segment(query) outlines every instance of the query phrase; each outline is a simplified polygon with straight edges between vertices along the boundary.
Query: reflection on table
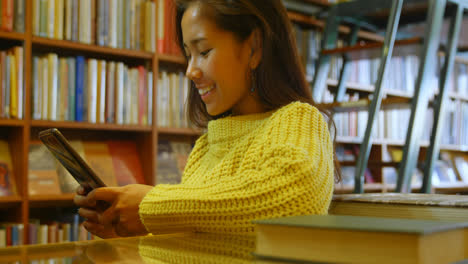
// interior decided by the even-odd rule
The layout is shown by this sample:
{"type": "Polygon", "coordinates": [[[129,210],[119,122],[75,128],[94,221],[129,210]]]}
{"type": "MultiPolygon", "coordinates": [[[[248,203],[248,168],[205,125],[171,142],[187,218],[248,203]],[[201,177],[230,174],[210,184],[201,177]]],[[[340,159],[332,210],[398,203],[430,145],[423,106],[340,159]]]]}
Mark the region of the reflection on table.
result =
{"type": "Polygon", "coordinates": [[[174,234],[128,238],[88,241],[16,247],[0,249],[0,263],[126,263],[267,263],[255,259],[252,254],[255,250],[255,236],[235,236],[200,233],[180,233],[174,234]]]}

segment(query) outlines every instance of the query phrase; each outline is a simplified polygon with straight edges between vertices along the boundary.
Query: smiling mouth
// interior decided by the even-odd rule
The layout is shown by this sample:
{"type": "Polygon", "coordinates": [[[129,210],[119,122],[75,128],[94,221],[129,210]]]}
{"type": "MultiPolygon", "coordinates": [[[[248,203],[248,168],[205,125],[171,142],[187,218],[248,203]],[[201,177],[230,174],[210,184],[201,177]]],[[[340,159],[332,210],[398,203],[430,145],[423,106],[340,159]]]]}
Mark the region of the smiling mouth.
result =
{"type": "Polygon", "coordinates": [[[198,89],[199,94],[202,96],[206,94],[215,88],[215,87],[216,86],[213,85],[209,86],[203,89],[198,89]]]}

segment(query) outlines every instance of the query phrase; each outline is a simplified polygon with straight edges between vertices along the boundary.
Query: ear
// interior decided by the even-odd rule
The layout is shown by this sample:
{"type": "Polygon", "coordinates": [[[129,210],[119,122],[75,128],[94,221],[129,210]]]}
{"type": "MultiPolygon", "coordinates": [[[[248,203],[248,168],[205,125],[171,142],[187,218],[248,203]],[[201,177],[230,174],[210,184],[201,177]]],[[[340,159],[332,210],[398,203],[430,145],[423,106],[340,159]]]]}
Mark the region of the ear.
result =
{"type": "Polygon", "coordinates": [[[261,32],[259,28],[255,28],[257,29],[254,29],[249,37],[248,41],[251,49],[250,54],[250,59],[249,66],[252,70],[257,68],[261,61],[263,53],[263,40],[261,36],[261,32]]]}

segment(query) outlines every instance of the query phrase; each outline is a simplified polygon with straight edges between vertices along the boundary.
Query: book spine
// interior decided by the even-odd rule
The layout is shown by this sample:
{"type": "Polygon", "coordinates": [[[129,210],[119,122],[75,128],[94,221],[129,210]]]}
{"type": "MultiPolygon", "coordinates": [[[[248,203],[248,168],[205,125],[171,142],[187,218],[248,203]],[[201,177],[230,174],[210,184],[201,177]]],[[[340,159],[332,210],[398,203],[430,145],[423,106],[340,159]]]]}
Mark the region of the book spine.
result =
{"type": "Polygon", "coordinates": [[[69,87],[68,95],[69,93],[68,102],[68,121],[75,121],[76,115],[76,111],[75,113],[76,107],[76,59],[71,57],[67,59],[68,67],[68,89],[69,87]]]}
{"type": "Polygon", "coordinates": [[[98,89],[100,94],[99,97],[99,108],[97,109],[99,118],[97,121],[100,123],[105,123],[105,119],[106,93],[106,62],[107,61],[103,60],[99,62],[100,64],[100,68],[99,66],[100,72],[100,81],[98,84],[100,88],[98,89]]]}
{"type": "Polygon", "coordinates": [[[51,53],[48,55],[49,63],[49,87],[48,96],[49,106],[48,119],[53,121],[57,121],[58,117],[58,85],[59,87],[58,80],[58,58],[57,54],[51,53]]]}
{"type": "MultiPolygon", "coordinates": [[[[4,108],[3,106],[4,102],[4,98],[6,87],[6,52],[4,51],[0,51],[0,118],[4,118],[4,108]]],[[[1,16],[1,11],[0,14],[1,16]]]]}
{"type": "Polygon", "coordinates": [[[116,88],[116,105],[115,103],[116,108],[115,113],[116,111],[116,120],[117,124],[123,124],[124,122],[123,116],[124,112],[124,104],[123,97],[124,93],[125,79],[124,65],[122,62],[118,62],[120,63],[117,63],[117,70],[116,77],[117,81],[116,88]]]}
{"type": "Polygon", "coordinates": [[[97,64],[97,60],[95,59],[89,59],[88,64],[88,95],[87,99],[88,105],[88,113],[87,117],[88,117],[87,121],[91,123],[96,123],[97,111],[97,71],[98,69],[97,64]]]}
{"type": "Polygon", "coordinates": [[[81,7],[81,3],[82,1],[81,0],[79,5],[77,0],[71,0],[72,7],[71,16],[71,40],[75,42],[79,41],[79,28],[78,30],[79,25],[81,25],[82,21],[79,21],[80,15],[79,8],[81,7]]]}
{"type": "Polygon", "coordinates": [[[158,53],[163,54],[165,50],[164,44],[165,34],[165,0],[159,0],[157,1],[158,7],[158,30],[157,45],[157,49],[158,53]]]}
{"type": "Polygon", "coordinates": [[[14,24],[14,28],[16,32],[24,32],[25,28],[24,23],[25,19],[24,15],[25,9],[24,1],[26,0],[15,0],[15,4],[16,4],[14,20],[15,20],[14,24]]]}
{"type": "Polygon", "coordinates": [[[85,100],[83,92],[84,88],[84,64],[85,62],[84,57],[80,56],[79,55],[76,59],[76,103],[75,120],[80,122],[83,121],[83,114],[84,100],[85,100]]]}
{"type": "Polygon", "coordinates": [[[40,28],[40,0],[34,0],[32,1],[33,7],[33,19],[32,17],[33,25],[33,35],[38,36],[39,36],[40,28]]]}
{"type": "Polygon", "coordinates": [[[137,84],[139,97],[138,100],[138,124],[141,125],[146,125],[147,123],[147,114],[146,116],[147,110],[146,111],[147,103],[147,93],[145,85],[146,85],[146,75],[145,70],[143,66],[140,66],[136,69],[138,69],[138,86],[137,84]]]}
{"type": "Polygon", "coordinates": [[[7,53],[5,62],[6,68],[5,77],[6,81],[4,97],[4,110],[5,118],[10,118],[10,102],[11,82],[11,56],[8,54],[7,53]]]}
{"type": "Polygon", "coordinates": [[[13,0],[3,0],[2,3],[2,13],[3,11],[2,18],[2,28],[0,28],[4,31],[13,31],[13,28],[14,4],[13,0]]]}
{"type": "Polygon", "coordinates": [[[58,39],[62,40],[64,35],[63,33],[64,31],[64,0],[54,0],[56,1],[55,4],[56,8],[55,13],[55,24],[54,35],[56,39],[58,39]]]}
{"type": "Polygon", "coordinates": [[[40,10],[38,19],[39,19],[40,24],[39,27],[39,36],[43,37],[47,37],[48,35],[48,14],[49,16],[48,9],[48,0],[40,0],[39,9],[40,10]]]}
{"type": "Polygon", "coordinates": [[[55,34],[55,15],[56,17],[55,10],[56,4],[54,3],[58,0],[48,0],[48,5],[47,13],[48,11],[47,19],[47,37],[50,38],[54,38],[55,34]]]}
{"type": "Polygon", "coordinates": [[[117,20],[121,20],[121,17],[118,17],[118,11],[117,13],[118,8],[118,1],[116,0],[109,0],[108,5],[108,22],[109,42],[109,46],[115,48],[119,47],[118,42],[118,35],[120,35],[117,28],[117,20]]]}
{"type": "Polygon", "coordinates": [[[59,72],[60,70],[59,81],[60,85],[59,90],[60,97],[59,102],[60,107],[59,116],[59,120],[64,121],[69,120],[68,104],[68,100],[70,96],[68,92],[69,88],[68,81],[68,70],[69,72],[67,60],[66,58],[60,58],[59,65],[59,72]]]}
{"type": "Polygon", "coordinates": [[[96,20],[97,26],[97,45],[103,46],[105,45],[104,36],[104,18],[105,20],[104,11],[104,0],[97,0],[97,22],[96,20]]]}
{"type": "Polygon", "coordinates": [[[115,62],[110,62],[108,63],[107,72],[106,94],[106,102],[105,119],[107,123],[114,123],[115,109],[115,62]]]}
{"type": "Polygon", "coordinates": [[[17,65],[17,59],[14,53],[10,55],[10,64],[11,68],[10,75],[10,115],[11,118],[18,118],[18,83],[17,68],[16,63],[17,65]]]}
{"type": "Polygon", "coordinates": [[[41,115],[43,120],[47,120],[48,118],[48,105],[50,102],[49,103],[48,98],[49,76],[48,78],[49,72],[49,65],[48,67],[49,61],[47,57],[43,57],[42,60],[42,83],[41,87],[42,101],[42,111],[41,115]]]}
{"type": "Polygon", "coordinates": [[[24,59],[23,47],[15,47],[15,53],[17,61],[16,65],[17,67],[17,86],[18,94],[17,92],[18,107],[17,111],[18,115],[18,119],[23,119],[24,109],[24,78],[23,63],[24,59]]]}
{"type": "Polygon", "coordinates": [[[148,119],[148,125],[150,125],[150,127],[153,123],[153,72],[149,71],[148,74],[147,82],[148,92],[148,109],[147,113],[148,119]]]}
{"type": "Polygon", "coordinates": [[[64,23],[65,28],[64,33],[64,39],[69,41],[72,40],[72,16],[73,18],[72,9],[72,1],[74,0],[65,0],[65,6],[64,23]]]}

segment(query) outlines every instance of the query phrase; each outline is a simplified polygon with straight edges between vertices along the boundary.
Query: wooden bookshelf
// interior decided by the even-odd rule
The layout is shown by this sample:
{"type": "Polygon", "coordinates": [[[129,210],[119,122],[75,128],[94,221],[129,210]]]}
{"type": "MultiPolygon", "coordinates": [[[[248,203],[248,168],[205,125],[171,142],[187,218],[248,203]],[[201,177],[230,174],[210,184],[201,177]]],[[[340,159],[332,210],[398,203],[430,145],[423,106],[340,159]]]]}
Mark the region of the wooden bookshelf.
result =
{"type": "Polygon", "coordinates": [[[0,196],[0,208],[16,206],[22,202],[22,197],[18,196],[0,196]]]}
{"type": "Polygon", "coordinates": [[[5,126],[7,126],[20,127],[25,125],[25,121],[24,120],[10,119],[0,119],[0,127],[5,126]]]}
{"type": "MultiPolygon", "coordinates": [[[[381,191],[385,190],[385,184],[379,183],[365,183],[364,186],[364,192],[370,192],[368,193],[375,192],[383,192],[381,191]]],[[[346,185],[336,184],[335,187],[334,193],[337,194],[341,194],[352,193],[354,190],[354,186],[352,185],[346,185]]]]}
{"type": "MultiPolygon", "coordinates": [[[[29,147],[33,141],[37,141],[37,131],[53,127],[59,128],[65,136],[72,140],[109,140],[131,140],[135,142],[137,151],[143,171],[143,175],[147,184],[154,185],[155,183],[158,134],[156,123],[156,103],[157,79],[160,61],[156,53],[139,50],[122,49],[70,41],[46,38],[33,35],[33,1],[25,0],[25,33],[20,33],[0,31],[0,39],[2,50],[15,46],[22,46],[24,51],[23,55],[24,91],[24,120],[6,119],[0,119],[0,140],[6,140],[9,144],[17,192],[17,196],[0,197],[0,210],[4,213],[3,208],[7,208],[9,214],[2,215],[1,221],[19,223],[27,227],[32,209],[39,208],[34,216],[40,219],[49,217],[48,213],[53,212],[52,208],[59,207],[74,207],[73,200],[74,194],[46,195],[28,195],[28,169],[29,147]],[[123,62],[130,66],[143,65],[153,73],[153,115],[152,125],[136,125],[98,124],[83,122],[75,122],[36,120],[32,120],[33,68],[32,64],[33,56],[52,52],[61,57],[77,56],[123,62]]],[[[162,55],[158,55],[162,58],[161,62],[168,61],[182,63],[183,59],[162,55]]],[[[28,241],[28,231],[26,227],[23,236],[23,241],[28,241]]]]}
{"type": "MultiPolygon", "coordinates": [[[[347,91],[349,90],[359,92],[371,93],[374,92],[374,87],[373,85],[359,84],[361,83],[351,82],[347,82],[346,85],[347,91]]],[[[327,84],[331,91],[335,91],[338,84],[338,80],[332,79],[327,79],[327,84]]]]}
{"type": "Polygon", "coordinates": [[[47,195],[33,195],[29,196],[29,206],[32,207],[47,207],[52,205],[63,206],[73,206],[73,199],[75,195],[74,193],[69,193],[69,194],[47,195]]]}
{"type": "Polygon", "coordinates": [[[90,130],[113,131],[126,131],[145,132],[149,132],[153,130],[152,126],[129,125],[109,124],[105,124],[81,122],[56,121],[52,121],[32,120],[31,123],[31,127],[45,127],[43,128],[51,127],[60,128],[83,129],[90,130]]]}
{"type": "Polygon", "coordinates": [[[170,63],[184,65],[186,64],[186,59],[182,56],[171,55],[163,54],[158,54],[157,57],[159,61],[159,62],[166,63],[170,63]]]}
{"type": "MultiPolygon", "coordinates": [[[[306,15],[291,11],[288,11],[288,16],[291,21],[300,25],[321,30],[322,31],[325,26],[325,21],[306,15]]],[[[358,37],[363,40],[379,42],[383,42],[384,38],[381,36],[372,32],[360,30],[358,34],[358,37]]],[[[350,27],[344,26],[339,26],[339,32],[345,35],[350,33],[351,31],[350,27]]]]}
{"type": "Polygon", "coordinates": [[[451,92],[450,94],[449,92],[449,98],[453,100],[458,100],[468,102],[468,95],[463,95],[456,93],[451,92]]]}
{"type": "MultiPolygon", "coordinates": [[[[356,45],[326,50],[321,51],[322,54],[331,55],[338,55],[346,53],[348,55],[354,60],[376,58],[380,57],[381,49],[383,45],[383,42],[373,42],[369,43],[360,43],[356,45]]],[[[396,40],[394,44],[395,48],[392,56],[402,56],[412,54],[417,54],[422,43],[424,39],[418,37],[400,40],[396,40]]]]}
{"type": "Polygon", "coordinates": [[[136,50],[131,50],[114,48],[102,46],[85,44],[82,43],[63,40],[59,40],[33,36],[32,39],[32,43],[34,47],[57,48],[62,49],[72,50],[82,52],[93,55],[93,54],[108,55],[113,56],[117,58],[125,58],[138,59],[151,60],[154,56],[154,54],[149,52],[136,50]]]}
{"type": "MultiPolygon", "coordinates": [[[[455,182],[457,183],[452,183],[441,186],[433,187],[433,192],[440,194],[447,194],[466,193],[468,189],[468,184],[460,182],[455,182]]],[[[368,193],[387,192],[394,192],[396,188],[395,184],[371,183],[364,183],[364,192],[368,193]]],[[[354,185],[345,185],[335,184],[335,194],[346,194],[353,193],[354,189],[354,185]]],[[[419,192],[420,186],[412,186],[411,189],[412,192],[415,193],[419,192]]]]}
{"type": "MultiPolygon", "coordinates": [[[[399,166],[399,162],[392,162],[374,161],[369,161],[368,163],[368,167],[397,167],[399,166]]],[[[355,166],[357,162],[353,161],[341,161],[339,162],[341,166],[355,166]]]]}
{"type": "Polygon", "coordinates": [[[25,36],[24,33],[11,32],[1,31],[0,32],[0,39],[11,40],[23,41],[25,40],[25,36]]]}
{"type": "MultiPolygon", "coordinates": [[[[319,107],[323,109],[327,109],[331,110],[335,113],[355,111],[367,111],[371,101],[370,99],[361,99],[357,101],[343,102],[338,102],[330,103],[318,104],[319,107]]],[[[387,98],[382,100],[382,105],[381,109],[386,110],[394,109],[409,108],[411,102],[409,98],[395,97],[397,98],[387,98]]]]}

